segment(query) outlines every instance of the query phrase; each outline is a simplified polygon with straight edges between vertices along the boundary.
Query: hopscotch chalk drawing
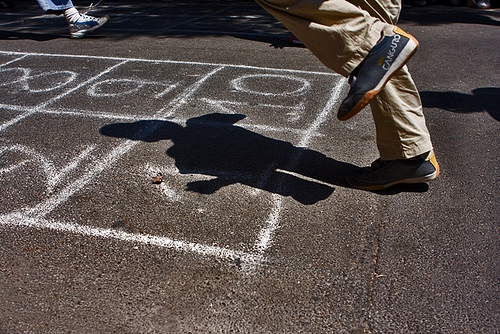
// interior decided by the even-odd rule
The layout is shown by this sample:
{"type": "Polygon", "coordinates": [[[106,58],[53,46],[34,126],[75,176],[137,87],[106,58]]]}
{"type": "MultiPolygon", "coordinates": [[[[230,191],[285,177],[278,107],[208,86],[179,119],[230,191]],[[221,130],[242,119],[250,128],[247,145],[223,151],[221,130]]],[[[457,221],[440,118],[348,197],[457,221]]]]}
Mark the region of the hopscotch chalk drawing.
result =
{"type": "MultiPolygon", "coordinates": [[[[312,154],[305,149],[331,114],[346,83],[344,79],[330,73],[287,70],[236,65],[123,58],[8,52],[0,52],[0,135],[0,187],[10,194],[0,208],[0,223],[5,227],[23,227],[54,230],[86,236],[117,239],[133,243],[140,243],[236,261],[249,269],[265,260],[265,254],[280,226],[280,217],[287,196],[301,202],[286,185],[285,178],[296,178],[295,168],[303,154],[312,154]],[[99,210],[99,204],[111,196],[127,202],[139,189],[145,198],[136,199],[152,213],[143,219],[158,222],[149,226],[151,233],[131,233],[111,228],[113,211],[99,210]],[[242,211],[240,219],[255,219],[244,224],[255,227],[254,233],[241,234],[235,225],[215,215],[214,211],[223,211],[233,200],[242,211]],[[218,230],[233,229],[236,241],[221,240],[218,230]],[[164,182],[152,189],[149,178],[159,172],[164,173],[164,182]],[[189,217],[173,224],[175,209],[189,217]],[[273,151],[249,162],[247,156],[256,156],[270,147],[273,151]],[[23,196],[19,189],[21,184],[27,193],[37,191],[38,197],[23,196]],[[148,206],[151,201],[173,210],[161,210],[148,206]],[[86,213],[87,201],[93,201],[93,217],[86,213]],[[81,70],[70,69],[70,63],[77,60],[81,63],[81,70]],[[111,185],[105,180],[125,178],[125,182],[111,185]],[[210,143],[218,143],[219,152],[211,151],[210,143]],[[22,177],[28,173],[37,176],[24,182],[22,177]],[[239,194],[237,198],[225,199],[230,192],[239,194]],[[245,212],[254,212],[253,218],[245,218],[245,212]]],[[[316,184],[326,198],[332,191],[328,184],[316,184]]],[[[128,205],[119,211],[129,210],[140,217],[142,211],[128,205]]]]}

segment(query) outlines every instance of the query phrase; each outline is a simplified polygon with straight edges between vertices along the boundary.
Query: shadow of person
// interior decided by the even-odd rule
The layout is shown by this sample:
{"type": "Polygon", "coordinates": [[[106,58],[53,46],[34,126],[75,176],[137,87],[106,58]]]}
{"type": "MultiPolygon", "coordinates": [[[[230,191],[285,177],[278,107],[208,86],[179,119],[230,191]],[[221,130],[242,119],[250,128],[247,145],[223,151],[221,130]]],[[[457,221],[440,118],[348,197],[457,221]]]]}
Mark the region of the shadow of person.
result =
{"type": "Polygon", "coordinates": [[[442,92],[426,91],[420,92],[423,106],[429,108],[438,108],[458,113],[487,112],[496,120],[500,122],[500,88],[496,87],[486,87],[482,88],[473,89],[472,94],[465,94],[457,92],[442,92]]]}
{"type": "Polygon", "coordinates": [[[61,38],[61,36],[59,35],[54,34],[50,33],[31,33],[11,31],[4,30],[0,30],[0,40],[31,40],[40,42],[49,41],[55,39],[61,38]]]}
{"type": "Polygon", "coordinates": [[[173,122],[157,120],[140,121],[132,123],[118,123],[106,125],[100,129],[100,133],[107,136],[152,142],[163,140],[172,140],[174,144],[165,152],[175,160],[175,164],[181,174],[199,174],[213,176],[213,179],[191,182],[187,184],[186,190],[205,194],[212,194],[223,187],[238,183],[284,196],[288,196],[303,204],[309,205],[325,199],[333,193],[335,185],[349,187],[344,179],[344,174],[356,166],[335,160],[310,149],[296,147],[287,142],[267,137],[234,125],[246,116],[239,114],[227,114],[215,113],[188,119],[185,127],[173,122]]]}

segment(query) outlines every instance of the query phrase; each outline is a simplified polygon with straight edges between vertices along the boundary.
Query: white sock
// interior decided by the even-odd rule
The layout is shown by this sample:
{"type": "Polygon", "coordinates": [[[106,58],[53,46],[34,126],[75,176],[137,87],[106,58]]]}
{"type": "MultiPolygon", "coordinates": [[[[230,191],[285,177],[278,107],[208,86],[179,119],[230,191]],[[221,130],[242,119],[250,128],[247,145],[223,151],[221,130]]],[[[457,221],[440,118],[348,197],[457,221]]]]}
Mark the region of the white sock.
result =
{"type": "Polygon", "coordinates": [[[64,11],[64,15],[68,23],[74,23],[79,19],[80,15],[80,14],[76,8],[74,7],[72,7],[64,11]]]}

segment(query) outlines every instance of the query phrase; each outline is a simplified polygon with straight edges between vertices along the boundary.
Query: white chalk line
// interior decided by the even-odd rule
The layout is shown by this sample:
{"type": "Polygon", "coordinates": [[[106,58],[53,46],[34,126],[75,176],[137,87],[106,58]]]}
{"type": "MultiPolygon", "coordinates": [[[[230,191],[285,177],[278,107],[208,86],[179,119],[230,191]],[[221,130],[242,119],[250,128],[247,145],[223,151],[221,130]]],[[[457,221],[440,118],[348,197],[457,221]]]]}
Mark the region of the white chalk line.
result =
{"type": "MultiPolygon", "coordinates": [[[[57,207],[68,200],[70,196],[80,190],[94,178],[98,176],[105,169],[110,166],[122,156],[127,153],[139,143],[139,141],[128,140],[116,147],[103,159],[99,161],[95,161],[89,171],[80,178],[75,180],[73,183],[64,188],[58,193],[32,208],[25,211],[28,215],[33,216],[44,217],[57,207]]],[[[180,104],[186,103],[193,94],[200,88],[202,83],[223,68],[218,68],[205,75],[192,85],[185,90],[176,101],[180,104]]],[[[146,132],[141,135],[146,135],[155,131],[161,125],[156,124],[145,130],[146,132]]],[[[113,66],[99,75],[100,76],[127,62],[123,62],[113,66]]],[[[55,101],[61,97],[57,96],[48,101],[55,101]]],[[[156,113],[161,115],[163,109],[156,113]]],[[[94,80],[91,79],[86,81],[87,83],[94,80]]],[[[61,96],[67,94],[63,93],[61,96]]]]}
{"type": "Polygon", "coordinates": [[[73,71],[64,70],[60,71],[47,71],[40,74],[32,74],[32,70],[28,68],[18,67],[10,67],[12,68],[2,69],[0,73],[11,72],[17,72],[21,74],[19,78],[13,81],[0,83],[0,87],[3,86],[9,86],[17,84],[21,86],[23,90],[33,93],[48,92],[59,88],[66,85],[76,79],[77,73],[73,71]],[[44,77],[57,76],[64,75],[67,77],[65,81],[61,82],[54,86],[48,88],[40,89],[30,89],[29,85],[29,81],[32,80],[44,77]]]}
{"type": "Polygon", "coordinates": [[[299,78],[286,75],[282,75],[270,74],[266,73],[264,74],[250,74],[241,76],[235,79],[230,82],[231,86],[238,91],[246,92],[250,92],[261,95],[266,96],[283,96],[302,95],[306,93],[310,88],[310,83],[303,78],[299,78]],[[259,91],[248,89],[244,81],[248,79],[261,78],[270,78],[268,77],[276,78],[285,79],[289,81],[296,81],[301,83],[303,87],[300,87],[295,90],[288,91],[279,93],[275,93],[259,91]]]}
{"type": "Polygon", "coordinates": [[[11,64],[19,61],[27,57],[28,57],[28,55],[24,55],[22,56],[17,58],[6,62],[1,64],[0,63],[0,67],[2,67],[7,66],[11,64]]]}
{"type": "Polygon", "coordinates": [[[341,77],[339,81],[332,90],[331,95],[326,105],[321,112],[308,129],[306,135],[304,136],[299,144],[299,146],[303,147],[307,147],[311,138],[312,138],[315,133],[319,128],[326,120],[330,114],[334,107],[340,100],[340,95],[342,91],[347,84],[347,79],[341,77]]]}
{"type": "MultiPolygon", "coordinates": [[[[80,190],[97,175],[101,173],[104,169],[132,149],[138,143],[129,140],[115,148],[105,159],[93,164],[93,168],[87,173],[59,192],[45,201],[40,203],[34,207],[25,211],[28,215],[42,217],[48,214],[57,207],[68,200],[70,196],[80,190]]],[[[126,60],[111,67],[92,78],[61,94],[41,104],[27,112],[15,118],[13,121],[5,123],[0,127],[0,131],[13,124],[25,118],[41,109],[45,106],[65,96],[100,77],[118,67],[126,63],[126,60]]],[[[181,94],[180,98],[176,99],[177,107],[188,101],[189,97],[193,94],[200,88],[202,83],[223,68],[218,68],[203,77],[181,94]]],[[[148,129],[153,132],[156,129],[148,129]]],[[[157,113],[160,114],[163,110],[157,113]]],[[[172,108],[176,109],[174,105],[172,108]]]]}
{"type": "MultiPolygon", "coordinates": [[[[134,147],[136,143],[128,141],[111,151],[106,159],[94,165],[94,169],[56,195],[52,197],[47,201],[25,211],[30,220],[40,220],[75,193],[84,187],[92,178],[134,147]]],[[[261,260],[263,254],[271,245],[274,232],[278,229],[283,200],[282,196],[273,193],[273,207],[264,227],[259,233],[259,237],[254,247],[256,254],[244,253],[244,262],[251,255],[251,263],[256,256],[261,260]]],[[[315,74],[323,74],[333,75],[329,73],[288,70],[236,65],[225,65],[208,63],[161,61],[160,62],[219,66],[200,82],[196,83],[182,95],[169,105],[175,109],[180,104],[185,104],[193,93],[198,90],[202,83],[225,66],[229,67],[274,70],[274,71],[315,74]]],[[[320,115],[315,120],[310,128],[306,131],[301,141],[301,146],[305,146],[325,119],[338,99],[337,94],[333,94],[320,115]]],[[[189,245],[181,248],[183,250],[191,250],[203,254],[205,249],[212,250],[208,252],[215,256],[234,259],[234,251],[223,249],[231,254],[221,254],[217,247],[179,241],[183,245],[189,245]]],[[[45,102],[26,113],[19,120],[26,117],[53,102],[80,88],[83,84],[45,102]]],[[[109,71],[129,61],[141,61],[158,62],[150,60],[127,58],[101,57],[89,57],[97,59],[103,59],[124,60],[109,69],[109,71]]],[[[162,238],[172,243],[178,242],[168,238],[151,236],[141,242],[153,244],[149,239],[162,238]]],[[[79,231],[80,228],[85,229],[90,227],[81,226],[63,225],[69,230],[79,231]]],[[[41,56],[72,57],[67,55],[58,55],[31,53],[27,55],[41,56]]],[[[105,235],[99,229],[90,228],[96,236],[105,235]]],[[[301,153],[290,162],[291,166],[299,161],[301,153]]],[[[47,227],[57,229],[61,223],[53,223],[47,227]]],[[[344,87],[336,86],[339,93],[344,87]]],[[[84,83],[93,82],[93,78],[84,83]]],[[[161,109],[161,113],[169,109],[161,109]]],[[[130,240],[143,240],[134,238],[130,240]]],[[[19,54],[10,52],[7,54],[19,54]]],[[[83,235],[88,233],[79,232],[83,235]]],[[[0,131],[5,128],[0,127],[0,131]]],[[[105,74],[101,73],[98,77],[105,74]]],[[[178,248],[173,246],[169,248],[178,248]]]]}
{"type": "MultiPolygon", "coordinates": [[[[27,157],[27,159],[13,166],[15,169],[32,161],[36,162],[36,164],[42,168],[46,176],[47,188],[47,192],[51,193],[53,188],[60,183],[63,178],[68,175],[69,172],[78,167],[79,163],[88,156],[95,147],[95,145],[90,145],[83,149],[81,153],[72,159],[69,164],[68,164],[58,171],[52,162],[44,156],[40,154],[35,150],[29,147],[19,144],[6,147],[0,147],[0,157],[7,151],[16,152],[21,153],[27,157]]],[[[8,168],[6,169],[0,169],[0,173],[7,173],[14,169],[8,168]]]]}
{"type": "Polygon", "coordinates": [[[302,179],[306,181],[323,185],[329,187],[333,188],[334,186],[335,185],[326,182],[309,177],[292,171],[280,169],[279,168],[275,170],[277,172],[290,175],[297,178],[302,179]]]}
{"type": "MultiPolygon", "coordinates": [[[[279,224],[281,211],[283,206],[283,197],[273,193],[273,198],[274,206],[266,222],[266,226],[260,231],[257,241],[254,246],[254,249],[257,254],[263,254],[272,244],[272,239],[275,232],[280,226],[279,224]]],[[[306,147],[313,136],[322,124],[326,121],[334,106],[339,102],[341,93],[346,83],[346,79],[342,79],[332,90],[330,97],[322,111],[309,127],[300,141],[299,146],[306,147]]],[[[292,157],[285,170],[292,170],[298,163],[303,153],[299,153],[292,157]]],[[[278,183],[282,185],[284,183],[280,182],[278,183]]]]}
{"type": "Polygon", "coordinates": [[[128,62],[127,60],[123,60],[123,61],[109,67],[103,71],[94,76],[87,80],[82,82],[76,86],[66,91],[59,95],[54,97],[43,103],[37,106],[37,109],[42,109],[48,105],[76,91],[92,82],[93,82],[112,71],[128,62]]]}
{"type": "Polygon", "coordinates": [[[170,118],[175,117],[175,112],[181,108],[181,107],[189,102],[192,95],[200,89],[203,83],[204,83],[210,78],[218,72],[225,68],[222,66],[218,67],[202,77],[202,78],[194,83],[185,90],[167,105],[167,106],[156,113],[155,117],[163,117],[170,118]],[[165,112],[169,112],[166,114],[165,116],[165,112]]]}
{"type": "Polygon", "coordinates": [[[272,198],[273,206],[264,226],[259,233],[256,241],[253,248],[255,253],[263,255],[272,244],[273,235],[280,226],[279,222],[282,208],[283,204],[283,197],[277,194],[272,194],[272,198]]]}
{"type": "MultiPolygon", "coordinates": [[[[55,109],[45,108],[40,110],[35,107],[1,104],[0,102],[0,109],[11,110],[11,111],[20,112],[32,111],[34,113],[43,114],[64,115],[80,117],[126,121],[151,121],[152,119],[160,121],[166,121],[179,124],[180,125],[184,124],[186,120],[185,118],[177,117],[170,118],[157,116],[132,114],[120,114],[87,110],[81,110],[61,108],[55,109]]],[[[278,127],[261,124],[254,124],[250,123],[244,124],[239,123],[233,125],[250,130],[257,130],[261,132],[272,133],[292,133],[301,136],[305,134],[307,130],[299,128],[282,127],[278,127]]],[[[313,134],[316,136],[324,136],[320,134],[313,134]]],[[[19,117],[25,118],[23,115],[19,117]]]]}
{"type": "Polygon", "coordinates": [[[226,248],[173,239],[166,237],[147,234],[136,234],[112,229],[86,226],[77,224],[32,217],[31,217],[18,212],[0,216],[1,225],[11,227],[24,227],[40,229],[45,229],[93,237],[108,239],[116,239],[122,241],[140,244],[144,244],[181,251],[194,253],[204,256],[208,256],[235,261],[236,260],[243,262],[247,265],[256,264],[260,264],[266,260],[262,255],[233,250],[226,248]]]}
{"type": "Polygon", "coordinates": [[[140,142],[128,140],[114,148],[103,160],[93,162],[89,171],[81,177],[75,180],[56,194],[50,197],[45,201],[38,204],[32,208],[28,208],[22,211],[26,214],[32,217],[44,217],[60,205],[67,201],[71,196],[80,190],[99,174],[138,144],[140,142]]]}
{"type": "Polygon", "coordinates": [[[25,112],[10,120],[0,125],[0,132],[13,125],[28,117],[29,117],[42,110],[48,105],[68,95],[86,85],[94,81],[115,69],[124,64],[128,61],[123,61],[110,67],[96,75],[72,88],[34,107],[27,108],[25,112]]]}
{"type": "Polygon", "coordinates": [[[87,90],[87,94],[92,97],[116,97],[133,93],[138,91],[146,86],[161,86],[166,87],[159,93],[153,95],[154,99],[158,99],[165,95],[172,90],[178,86],[175,84],[170,84],[166,83],[147,80],[134,79],[128,78],[121,78],[119,79],[108,79],[94,84],[87,90]],[[126,91],[122,91],[117,93],[100,93],[100,86],[118,83],[133,84],[136,87],[130,88],[126,91]]]}
{"type": "MultiPolygon", "coordinates": [[[[103,159],[94,162],[91,169],[84,175],[67,186],[58,193],[32,208],[26,208],[19,212],[10,214],[0,219],[0,224],[5,225],[45,228],[84,235],[100,237],[113,237],[121,240],[138,242],[186,251],[194,252],[204,255],[209,255],[221,258],[236,260],[237,258],[241,263],[252,266],[253,263],[262,262],[264,258],[260,255],[251,254],[214,246],[175,240],[165,237],[161,237],[150,235],[137,235],[124,233],[113,230],[96,228],[75,224],[70,224],[46,220],[42,218],[47,215],[57,207],[65,202],[74,194],[82,189],[95,177],[125,154],[134,148],[140,142],[136,141],[128,140],[117,147],[103,159]]],[[[191,96],[200,88],[202,83],[222,68],[218,68],[211,72],[189,87],[185,91],[177,101],[182,104],[187,102],[191,96]]],[[[153,127],[148,131],[153,131],[157,128],[153,127]]],[[[86,150],[83,154],[87,154],[86,150]]]]}
{"type": "MultiPolygon", "coordinates": [[[[160,172],[162,176],[165,175],[177,176],[179,172],[176,168],[172,167],[166,169],[159,166],[154,166],[148,163],[143,167],[141,169],[141,176],[144,169],[150,178],[155,176],[160,172]]],[[[161,182],[158,185],[163,195],[171,202],[182,202],[182,196],[177,193],[168,183],[167,178],[163,178],[161,182]]]]}
{"type": "Polygon", "coordinates": [[[162,64],[162,63],[169,64],[196,65],[202,66],[223,67],[231,68],[246,69],[270,71],[290,73],[294,73],[331,76],[341,77],[339,75],[333,72],[306,71],[304,70],[288,69],[243,65],[235,64],[219,63],[203,62],[185,61],[163,60],[158,60],[139,58],[113,57],[105,56],[80,55],[62,54],[38,53],[7,51],[0,51],[0,54],[19,56],[51,57],[66,58],[79,58],[90,59],[105,60],[135,62],[144,62],[162,64]]]}

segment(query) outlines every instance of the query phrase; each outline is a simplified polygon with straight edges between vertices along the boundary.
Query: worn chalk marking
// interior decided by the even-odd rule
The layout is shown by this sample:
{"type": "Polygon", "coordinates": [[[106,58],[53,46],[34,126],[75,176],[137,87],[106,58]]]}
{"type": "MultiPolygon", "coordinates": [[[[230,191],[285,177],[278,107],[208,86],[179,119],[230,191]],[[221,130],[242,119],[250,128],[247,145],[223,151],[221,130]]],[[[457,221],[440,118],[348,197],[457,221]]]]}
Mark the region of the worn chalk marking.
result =
{"type": "Polygon", "coordinates": [[[157,236],[148,234],[135,234],[117,230],[88,226],[66,222],[57,221],[31,217],[18,212],[0,216],[0,221],[3,226],[22,227],[26,227],[40,229],[46,229],[87,236],[108,239],[115,239],[131,243],[144,244],[165,248],[174,249],[178,251],[191,252],[204,256],[208,256],[231,260],[238,260],[247,264],[259,264],[266,260],[262,255],[233,250],[215,246],[206,245],[180,240],[176,240],[166,237],[157,236]]]}
{"type": "MultiPolygon", "coordinates": [[[[89,110],[81,110],[62,108],[54,109],[46,108],[39,110],[34,108],[19,106],[3,104],[0,103],[0,108],[20,112],[27,111],[31,111],[34,113],[44,114],[63,115],[76,116],[78,117],[107,119],[111,120],[132,121],[150,120],[153,118],[156,120],[163,120],[181,125],[185,123],[185,118],[177,117],[169,118],[158,116],[131,114],[118,114],[106,112],[100,112],[89,110]]],[[[250,123],[246,124],[237,124],[237,126],[250,130],[254,130],[267,133],[282,133],[284,132],[293,133],[300,137],[305,134],[306,130],[299,128],[281,127],[258,124],[253,124],[250,123]]],[[[314,136],[323,136],[320,134],[314,134],[314,136]]]]}
{"type": "Polygon", "coordinates": [[[235,90],[247,93],[265,96],[293,96],[302,95],[306,93],[310,88],[310,83],[306,79],[294,76],[287,75],[267,74],[253,74],[251,75],[244,75],[237,78],[231,81],[231,85],[235,90]],[[250,87],[249,86],[248,82],[254,79],[263,79],[261,78],[270,79],[277,79],[285,81],[295,82],[299,83],[299,87],[294,90],[273,93],[273,92],[260,91],[250,87]]]}
{"type": "Polygon", "coordinates": [[[54,187],[59,184],[64,177],[71,171],[78,166],[81,161],[87,157],[94,148],[94,145],[90,145],[59,171],[58,172],[52,161],[35,150],[23,145],[18,144],[10,146],[0,147],[0,157],[7,152],[19,152],[28,158],[10,167],[0,169],[0,174],[4,174],[11,173],[27,164],[31,161],[35,162],[36,166],[41,168],[45,175],[47,192],[51,193],[54,187]]]}
{"type": "MultiPolygon", "coordinates": [[[[262,254],[271,246],[274,233],[279,227],[280,214],[282,209],[283,203],[282,197],[275,194],[273,194],[274,206],[266,221],[266,225],[260,232],[257,241],[254,246],[254,249],[257,253],[262,254]]],[[[340,83],[333,88],[330,97],[322,111],[309,127],[304,135],[299,142],[299,146],[306,147],[312,137],[326,119],[340,99],[340,95],[347,80],[342,79],[340,83]]],[[[284,170],[293,170],[293,167],[297,165],[301,158],[302,154],[300,152],[294,155],[284,170]]]]}
{"type": "Polygon", "coordinates": [[[88,95],[94,97],[116,97],[135,93],[142,89],[146,86],[156,86],[165,87],[161,92],[153,95],[154,98],[160,98],[177,87],[177,84],[171,84],[159,82],[144,80],[121,78],[123,79],[109,79],[95,83],[87,90],[88,95]],[[104,92],[107,88],[116,88],[116,87],[120,90],[114,93],[104,92]],[[126,86],[125,90],[123,86],[126,86]],[[107,86],[109,87],[102,87],[107,86]]]}
{"type": "MultiPolygon", "coordinates": [[[[262,107],[276,109],[283,109],[289,111],[285,114],[289,116],[289,121],[294,122],[300,119],[305,112],[305,105],[304,100],[294,106],[290,106],[277,104],[260,103],[256,104],[251,104],[247,102],[239,102],[224,100],[218,100],[206,98],[201,98],[200,101],[204,102],[211,106],[216,112],[221,112],[225,113],[234,114],[235,110],[229,107],[243,107],[250,106],[255,109],[258,107],[262,107]]],[[[285,131],[289,131],[288,127],[285,131]]]]}
{"type": "Polygon", "coordinates": [[[161,64],[171,64],[194,65],[219,67],[230,68],[248,69],[253,70],[271,71],[281,73],[294,73],[323,75],[336,77],[340,77],[339,75],[332,72],[305,71],[305,70],[288,69],[264,67],[219,63],[194,62],[186,61],[162,60],[157,60],[138,58],[111,57],[84,55],[53,54],[47,53],[32,53],[8,51],[0,51],[0,54],[19,56],[33,56],[44,57],[88,59],[106,60],[132,62],[141,62],[161,64]]]}
{"type": "MultiPolygon", "coordinates": [[[[277,194],[272,194],[272,207],[264,227],[260,231],[252,253],[241,252],[219,247],[187,242],[158,236],[139,234],[131,234],[126,232],[55,221],[44,219],[44,217],[84,187],[103,171],[136,146],[138,142],[128,140],[114,149],[102,159],[95,161],[88,172],[45,201],[32,208],[27,208],[11,214],[0,216],[0,224],[8,226],[24,226],[42,229],[49,229],[89,236],[120,239],[124,241],[141,243],[233,260],[239,260],[251,266],[260,264],[264,259],[263,254],[270,246],[276,230],[280,228],[280,218],[283,205],[283,197],[277,194]]],[[[70,55],[0,51],[0,53],[20,57],[1,66],[4,66],[29,56],[40,57],[78,58],[119,61],[115,65],[59,95],[34,107],[19,107],[22,114],[0,126],[1,131],[25,118],[37,113],[52,113],[81,115],[87,111],[80,112],[72,110],[51,110],[47,107],[54,102],[89,84],[95,82],[104,75],[128,62],[140,62],[197,65],[216,67],[212,71],[193,84],[169,104],[152,117],[156,119],[166,119],[173,121],[177,110],[190,101],[195,92],[211,77],[224,68],[232,68],[258,70],[278,73],[309,74],[338,76],[330,72],[316,72],[226,64],[140,59],[134,58],[105,57],[81,55],[70,55]]],[[[267,96],[304,95],[311,87],[307,80],[292,75],[272,74],[264,75],[249,75],[240,77],[232,81],[233,88],[243,92],[267,96]],[[259,91],[249,88],[248,81],[258,77],[267,77],[282,80],[296,81],[300,84],[297,89],[284,92],[273,92],[259,91]]],[[[327,118],[338,99],[346,80],[342,78],[332,91],[329,101],[307,130],[295,130],[300,136],[300,146],[307,146],[311,138],[318,135],[316,131],[327,118]]],[[[136,115],[118,115],[95,112],[84,116],[120,119],[127,118],[131,120],[138,119],[136,115]]],[[[74,159],[61,173],[65,173],[75,167],[94,148],[90,147],[74,159]]],[[[269,131],[282,131],[282,129],[263,125],[244,125],[243,127],[269,131]]],[[[7,173],[23,167],[26,161],[22,161],[17,165],[4,169],[0,172],[7,173]]],[[[294,167],[302,157],[300,152],[289,161],[288,167],[294,167]]],[[[269,172],[262,175],[261,182],[265,183],[267,175],[275,170],[270,165],[269,172]]],[[[18,106],[0,105],[8,109],[17,110],[18,106]]],[[[161,94],[165,94],[173,88],[168,86],[161,94]]],[[[289,115],[293,118],[299,116],[293,112],[289,115]]],[[[17,83],[26,84],[20,78],[17,83]]],[[[52,177],[55,183],[60,178],[52,177]]],[[[23,73],[24,77],[29,74],[23,73]]],[[[98,87],[98,83],[93,86],[98,87]]]]}
{"type": "MultiPolygon", "coordinates": [[[[6,152],[19,152],[28,157],[28,159],[15,166],[19,167],[23,166],[30,161],[32,161],[44,171],[47,185],[47,191],[51,193],[52,189],[53,181],[51,181],[57,173],[52,161],[51,161],[36,151],[26,146],[17,144],[18,145],[14,145],[6,147],[0,147],[0,156],[5,155],[6,152]]],[[[5,171],[6,172],[8,171],[11,172],[18,168],[12,168],[5,171]]]]}
{"type": "Polygon", "coordinates": [[[25,54],[26,55],[23,55],[15,59],[8,61],[4,63],[0,64],[0,68],[1,67],[7,66],[11,64],[19,61],[29,56],[25,54]]]}
{"type": "Polygon", "coordinates": [[[261,229],[258,235],[257,241],[254,246],[254,251],[258,254],[263,254],[270,247],[274,233],[279,227],[279,223],[283,202],[283,197],[276,194],[272,194],[273,206],[271,211],[266,221],[265,227],[261,229]]]}
{"type": "MultiPolygon", "coordinates": [[[[146,171],[149,178],[151,179],[159,173],[163,175],[169,175],[176,176],[180,173],[174,168],[162,168],[158,166],[154,166],[148,163],[147,163],[144,168],[141,168],[141,171],[146,171]]],[[[166,178],[163,178],[163,181],[159,184],[157,186],[168,200],[172,202],[182,202],[182,195],[178,194],[172,187],[170,187],[166,178]]]]}
{"type": "Polygon", "coordinates": [[[25,112],[10,120],[0,125],[0,131],[2,131],[9,127],[30,116],[38,112],[46,107],[50,104],[66,96],[88,84],[96,80],[117,68],[118,67],[128,62],[127,61],[123,61],[119,63],[112,66],[93,77],[66,91],[61,94],[54,97],[45,102],[42,103],[35,107],[27,108],[25,112]]]}
{"type": "Polygon", "coordinates": [[[161,116],[159,117],[171,118],[175,117],[176,112],[184,105],[188,103],[194,93],[198,91],[205,82],[218,72],[225,68],[221,66],[222,67],[218,67],[207,74],[190,86],[182,93],[176,98],[172,101],[164,108],[159,111],[156,115],[156,117],[161,116]]]}
{"type": "Polygon", "coordinates": [[[75,80],[77,76],[77,73],[72,71],[48,71],[36,74],[32,74],[32,70],[28,68],[17,67],[13,68],[0,69],[0,74],[5,78],[5,74],[8,74],[10,72],[14,72],[14,75],[18,74],[19,78],[15,78],[14,80],[10,81],[7,80],[0,84],[0,86],[19,86],[23,90],[32,93],[48,92],[65,86],[75,80]],[[45,88],[35,89],[30,87],[30,83],[42,78],[46,79],[52,77],[57,78],[62,76],[62,80],[58,80],[52,85],[45,88]]]}
{"type": "Polygon", "coordinates": [[[89,171],[79,178],[76,178],[73,182],[51,197],[32,208],[28,208],[22,211],[28,215],[34,217],[42,217],[48,214],[60,205],[68,200],[70,196],[71,196],[80,190],[105,169],[112,164],[122,156],[131,150],[131,149],[140,142],[128,140],[113,149],[105,158],[93,162],[89,171]]]}
{"type": "MultiPolygon", "coordinates": [[[[139,143],[138,141],[127,140],[112,150],[107,156],[100,160],[94,162],[86,174],[77,179],[71,184],[63,188],[60,192],[56,194],[32,208],[28,208],[23,211],[28,215],[41,218],[48,214],[57,207],[68,200],[70,196],[79,191],[108,167],[117,161],[119,158],[127,153],[139,143]]],[[[223,68],[217,68],[204,76],[181,93],[179,98],[175,99],[178,105],[169,105],[174,111],[189,100],[191,96],[200,88],[202,83],[223,68]]],[[[156,125],[144,130],[143,136],[155,131],[159,125],[156,125]]],[[[123,62],[110,68],[114,68],[126,62],[123,62]]],[[[157,113],[157,115],[164,112],[164,108],[157,113]]],[[[112,69],[110,69],[104,72],[108,72],[112,69]]],[[[94,80],[87,80],[90,82],[94,80]]]]}

